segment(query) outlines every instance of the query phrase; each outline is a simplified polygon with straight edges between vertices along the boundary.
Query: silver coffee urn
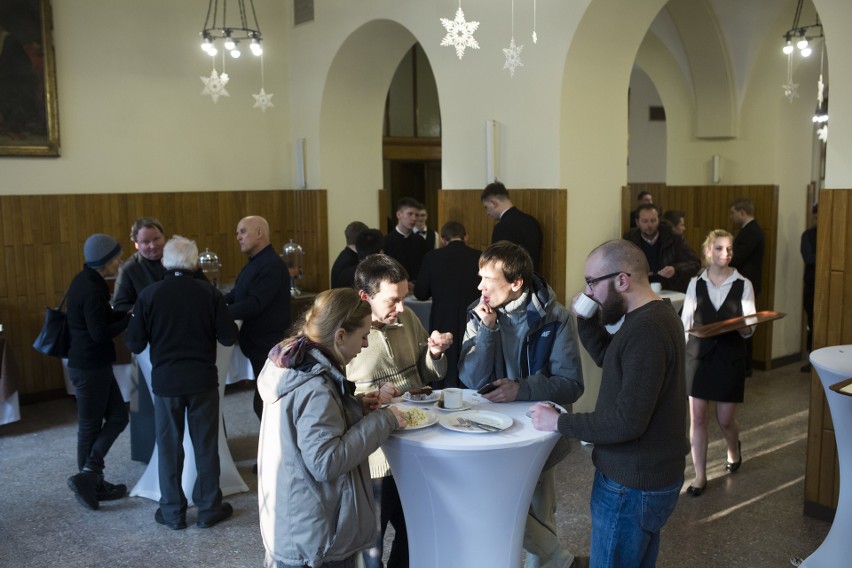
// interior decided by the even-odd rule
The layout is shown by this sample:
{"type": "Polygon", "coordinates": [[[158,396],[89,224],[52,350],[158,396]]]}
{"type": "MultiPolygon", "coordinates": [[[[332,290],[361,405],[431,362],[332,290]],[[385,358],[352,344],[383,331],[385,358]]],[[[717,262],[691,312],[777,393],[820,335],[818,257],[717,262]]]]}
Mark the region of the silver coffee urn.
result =
{"type": "Polygon", "coordinates": [[[199,256],[199,264],[205,276],[212,285],[217,288],[220,288],[220,268],[221,266],[218,255],[206,248],[199,256]]]}
{"type": "Polygon", "coordinates": [[[297,281],[303,277],[302,269],[303,265],[304,251],[302,247],[291,238],[288,243],[284,245],[281,257],[285,262],[289,271],[291,282],[291,296],[298,296],[303,291],[296,285],[297,281]]]}

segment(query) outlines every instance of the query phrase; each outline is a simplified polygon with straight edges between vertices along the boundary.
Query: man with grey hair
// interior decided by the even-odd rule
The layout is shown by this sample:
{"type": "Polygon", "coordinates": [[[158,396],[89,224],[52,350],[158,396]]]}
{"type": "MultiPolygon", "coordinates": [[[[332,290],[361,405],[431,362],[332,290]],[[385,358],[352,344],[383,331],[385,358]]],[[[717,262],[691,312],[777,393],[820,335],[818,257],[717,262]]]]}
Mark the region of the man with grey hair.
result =
{"type": "Polygon", "coordinates": [[[197,525],[202,528],[210,527],[230,516],[233,510],[230,504],[222,502],[222,494],[219,486],[220,466],[218,451],[219,392],[216,362],[217,341],[227,346],[236,343],[238,331],[220,292],[208,282],[195,279],[191,273],[198,268],[198,250],[194,241],[176,235],[165,244],[162,259],[166,272],[164,279],[145,288],[137,300],[125,338],[128,348],[138,355],[150,343],[153,369],[151,380],[154,401],[159,467],[160,505],[155,514],[155,521],[175,530],[186,528],[187,500],[181,485],[184,458],[183,443],[185,419],[192,439],[197,471],[197,478],[192,498],[198,509],[197,525]]]}
{"type": "Polygon", "coordinates": [[[535,428],[594,443],[592,459],[596,468],[590,502],[592,527],[591,536],[591,566],[654,566],[659,548],[660,531],[675,508],[684,478],[685,457],[690,447],[686,434],[687,404],[685,380],[685,346],[682,323],[670,302],[662,299],[651,290],[648,278],[648,263],[642,250],[627,240],[612,240],[591,251],[585,265],[585,294],[600,306],[588,318],[574,311],[582,344],[603,373],[595,411],[587,413],[559,413],[541,402],[531,408],[531,417],[535,428]],[[616,334],[611,336],[603,326],[615,323],[623,317],[624,321],[616,334]]]}
{"type": "MultiPolygon", "coordinates": [[[[287,267],[270,243],[270,231],[268,222],[261,216],[247,216],[239,221],[236,236],[242,253],[247,254],[248,262],[238,275],[233,289],[224,296],[233,320],[242,320],[239,336],[239,347],[251,363],[255,379],[259,375],[273,346],[286,337],[291,324],[290,301],[290,277],[287,267]]],[[[259,420],[262,415],[263,405],[255,383],[254,410],[259,420]]]]}

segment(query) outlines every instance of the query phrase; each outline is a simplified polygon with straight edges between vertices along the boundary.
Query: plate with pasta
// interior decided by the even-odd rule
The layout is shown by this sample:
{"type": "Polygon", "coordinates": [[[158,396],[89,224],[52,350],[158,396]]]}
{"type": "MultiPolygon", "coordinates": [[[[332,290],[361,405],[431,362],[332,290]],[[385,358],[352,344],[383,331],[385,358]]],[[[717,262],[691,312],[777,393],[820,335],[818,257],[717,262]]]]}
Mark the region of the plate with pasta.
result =
{"type": "Polygon", "coordinates": [[[408,424],[403,431],[415,430],[425,428],[434,424],[439,420],[435,413],[428,409],[416,407],[400,406],[396,407],[404,416],[408,424]]]}

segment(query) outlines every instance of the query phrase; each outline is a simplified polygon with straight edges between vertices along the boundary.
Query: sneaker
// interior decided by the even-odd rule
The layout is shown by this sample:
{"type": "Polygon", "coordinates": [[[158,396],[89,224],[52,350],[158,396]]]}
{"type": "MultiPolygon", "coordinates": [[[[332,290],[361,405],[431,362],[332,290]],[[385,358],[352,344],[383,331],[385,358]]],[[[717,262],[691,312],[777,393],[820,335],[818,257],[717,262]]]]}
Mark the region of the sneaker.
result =
{"type": "Polygon", "coordinates": [[[88,509],[94,510],[98,510],[99,506],[97,495],[97,486],[101,479],[100,475],[94,472],[84,471],[67,479],[68,485],[74,492],[78,502],[88,509]]]}
{"type": "Polygon", "coordinates": [[[228,503],[223,501],[219,511],[211,515],[208,519],[203,521],[199,519],[196,525],[200,528],[209,528],[229,518],[233,513],[233,507],[228,503]]]}
{"type": "Polygon", "coordinates": [[[126,496],[127,492],[127,487],[123,484],[113,484],[102,479],[96,489],[96,496],[98,501],[108,501],[120,499],[126,496]]]}
{"type": "Polygon", "coordinates": [[[174,523],[167,522],[162,513],[161,509],[159,507],[155,513],[155,521],[159,524],[163,525],[173,530],[181,530],[187,528],[187,524],[184,518],[179,519],[178,522],[174,523]]]}

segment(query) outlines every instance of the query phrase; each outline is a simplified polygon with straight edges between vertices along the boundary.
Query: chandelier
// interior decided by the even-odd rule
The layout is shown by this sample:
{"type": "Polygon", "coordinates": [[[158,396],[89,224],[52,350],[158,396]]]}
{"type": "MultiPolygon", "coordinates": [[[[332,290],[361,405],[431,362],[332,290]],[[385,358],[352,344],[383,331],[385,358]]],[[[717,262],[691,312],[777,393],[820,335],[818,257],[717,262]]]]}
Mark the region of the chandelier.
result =
{"type": "Polygon", "coordinates": [[[255,56],[259,56],[263,53],[262,38],[252,0],[248,0],[251,21],[246,6],[246,0],[210,0],[203,30],[200,34],[202,38],[201,48],[210,56],[215,56],[218,52],[216,45],[217,40],[223,40],[222,45],[234,59],[241,56],[240,43],[248,42],[250,50],[255,56]],[[253,21],[253,27],[250,26],[253,21]]]}
{"type": "Polygon", "coordinates": [[[798,0],[797,6],[792,26],[784,35],[785,44],[782,48],[782,52],[786,55],[792,55],[795,48],[799,48],[799,53],[804,57],[808,57],[812,52],[811,43],[815,40],[824,37],[822,25],[817,15],[815,18],[815,23],[808,25],[800,25],[801,14],[804,0],[798,0]]]}

